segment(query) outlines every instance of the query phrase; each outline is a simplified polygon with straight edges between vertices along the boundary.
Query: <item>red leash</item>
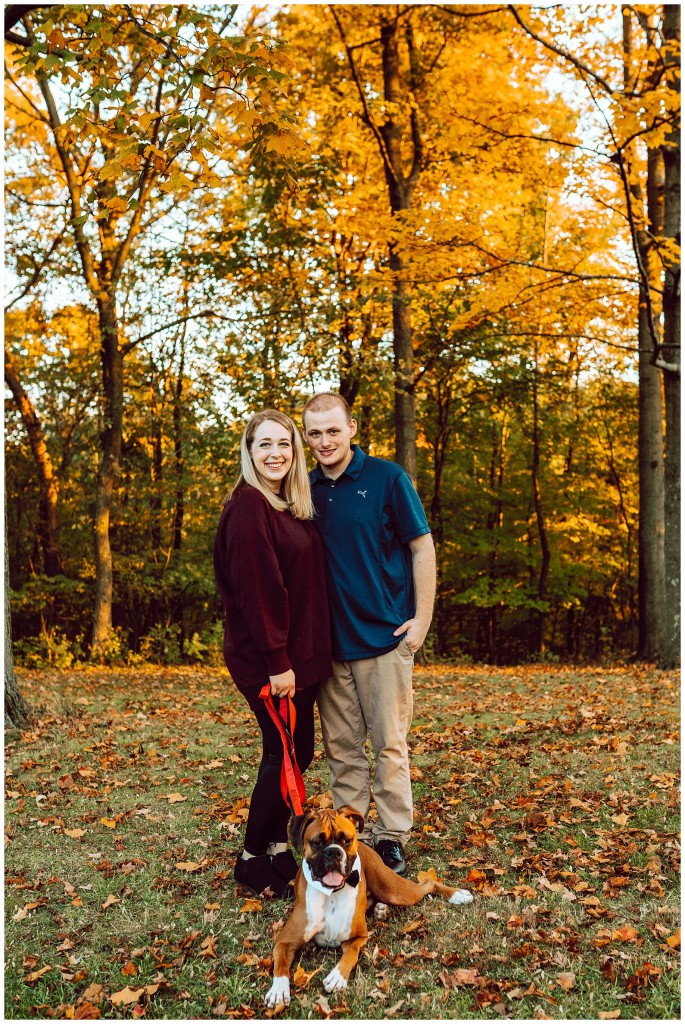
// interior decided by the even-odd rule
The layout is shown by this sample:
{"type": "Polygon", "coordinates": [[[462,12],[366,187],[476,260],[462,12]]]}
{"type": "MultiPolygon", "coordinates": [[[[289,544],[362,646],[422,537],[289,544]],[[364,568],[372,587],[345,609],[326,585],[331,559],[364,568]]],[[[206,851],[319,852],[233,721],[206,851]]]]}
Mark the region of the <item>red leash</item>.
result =
{"type": "Polygon", "coordinates": [[[267,710],[280,734],[283,745],[283,762],[281,772],[281,791],[285,802],[296,815],[301,815],[303,811],[302,804],[306,797],[306,793],[302,775],[296,760],[294,741],[294,735],[296,720],[296,710],[291,695],[281,699],[280,714],[276,711],[269,683],[260,690],[260,698],[264,700],[267,710]]]}

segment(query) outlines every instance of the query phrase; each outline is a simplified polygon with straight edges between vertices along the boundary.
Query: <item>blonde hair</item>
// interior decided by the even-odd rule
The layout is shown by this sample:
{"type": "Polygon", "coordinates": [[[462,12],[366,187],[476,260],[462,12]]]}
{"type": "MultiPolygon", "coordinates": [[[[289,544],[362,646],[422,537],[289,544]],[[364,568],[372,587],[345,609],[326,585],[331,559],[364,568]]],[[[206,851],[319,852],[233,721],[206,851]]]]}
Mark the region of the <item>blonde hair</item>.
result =
{"type": "Polygon", "coordinates": [[[326,412],[338,405],[342,407],[348,423],[353,418],[349,404],[341,395],[334,393],[327,392],[317,394],[310,397],[305,404],[302,414],[302,421],[304,426],[307,411],[318,412],[326,412]]]}
{"type": "Polygon", "coordinates": [[[240,442],[241,464],[241,473],[225,499],[224,504],[232,499],[238,490],[247,484],[260,491],[274,508],[281,512],[288,509],[296,519],[313,519],[315,513],[311,495],[305,454],[300,434],[294,422],[279,410],[267,409],[253,415],[247,423],[243,431],[240,442]],[[251,456],[251,450],[257,428],[265,421],[272,421],[287,429],[291,436],[293,452],[293,462],[281,485],[282,498],[269,489],[256,471],[251,456]]]}

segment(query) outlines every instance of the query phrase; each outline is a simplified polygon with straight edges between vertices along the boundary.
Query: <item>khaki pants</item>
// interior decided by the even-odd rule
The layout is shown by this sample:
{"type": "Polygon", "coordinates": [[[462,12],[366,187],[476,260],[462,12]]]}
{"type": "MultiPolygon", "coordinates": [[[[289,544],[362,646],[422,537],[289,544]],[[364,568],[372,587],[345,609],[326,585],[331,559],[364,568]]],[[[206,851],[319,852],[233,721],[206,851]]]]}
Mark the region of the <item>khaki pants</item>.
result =
{"type": "Polygon", "coordinates": [[[395,650],[375,658],[333,663],[334,675],[321,685],[317,696],[325,749],[331,773],[333,804],[336,809],[348,804],[367,816],[370,804],[369,764],[364,744],[369,734],[376,759],[373,792],[378,818],[361,836],[367,840],[394,839],[404,844],[408,841],[413,819],[413,811],[407,740],[413,712],[412,681],[413,657],[404,638],[395,650]]]}

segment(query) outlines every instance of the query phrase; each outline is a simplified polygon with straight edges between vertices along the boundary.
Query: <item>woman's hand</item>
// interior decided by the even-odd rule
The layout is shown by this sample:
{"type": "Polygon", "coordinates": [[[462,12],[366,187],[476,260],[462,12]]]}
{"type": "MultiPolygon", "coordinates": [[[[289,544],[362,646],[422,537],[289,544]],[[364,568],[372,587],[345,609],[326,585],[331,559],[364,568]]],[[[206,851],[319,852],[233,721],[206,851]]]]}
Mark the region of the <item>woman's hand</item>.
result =
{"type": "Polygon", "coordinates": [[[294,696],[295,692],[295,675],[292,669],[283,673],[269,677],[271,688],[271,695],[280,697],[294,696]]]}

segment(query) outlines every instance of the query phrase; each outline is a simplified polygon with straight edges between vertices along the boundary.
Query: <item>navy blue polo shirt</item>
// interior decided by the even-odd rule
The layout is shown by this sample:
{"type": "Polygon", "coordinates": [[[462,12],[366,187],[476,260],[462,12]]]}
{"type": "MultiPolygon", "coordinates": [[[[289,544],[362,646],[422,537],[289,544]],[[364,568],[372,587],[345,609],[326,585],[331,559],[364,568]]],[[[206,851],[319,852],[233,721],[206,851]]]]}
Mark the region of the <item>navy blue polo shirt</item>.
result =
{"type": "Polygon", "coordinates": [[[423,507],[407,473],[395,463],[367,455],[354,444],[352,461],[336,481],[326,477],[319,465],[310,473],[313,500],[317,514],[314,521],[325,544],[334,659],[344,661],[373,657],[392,651],[402,639],[393,635],[395,629],[415,614],[412,562],[408,541],[431,532],[423,507]]]}

